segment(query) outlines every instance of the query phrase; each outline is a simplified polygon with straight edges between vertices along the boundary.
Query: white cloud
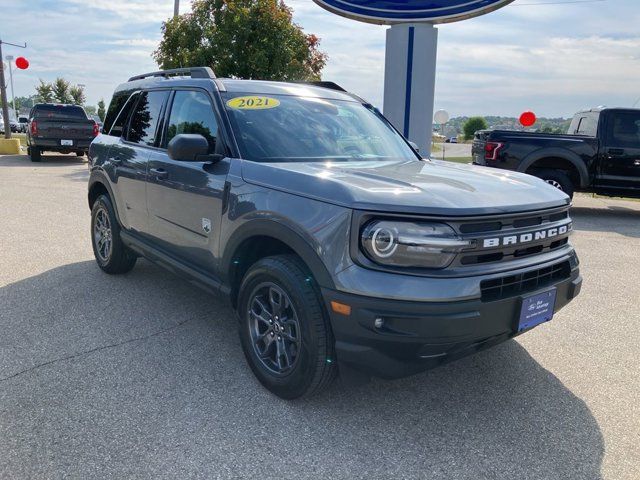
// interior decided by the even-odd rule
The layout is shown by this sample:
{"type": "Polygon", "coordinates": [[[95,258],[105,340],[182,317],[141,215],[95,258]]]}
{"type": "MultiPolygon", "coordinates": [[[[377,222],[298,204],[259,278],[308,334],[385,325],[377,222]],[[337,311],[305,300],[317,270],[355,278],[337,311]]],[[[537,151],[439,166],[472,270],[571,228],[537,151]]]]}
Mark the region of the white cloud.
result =
{"type": "MultiPolygon", "coordinates": [[[[518,0],[514,4],[494,13],[468,21],[440,26],[436,105],[455,114],[514,114],[531,107],[539,114],[547,116],[568,116],[581,107],[602,104],[630,105],[640,94],[636,79],[640,76],[640,36],[637,32],[640,16],[637,0],[612,0],[602,4],[541,5],[535,6],[521,5],[538,0],[518,0]]],[[[28,71],[16,73],[16,94],[31,95],[39,77],[50,80],[62,75],[73,82],[86,84],[89,102],[94,103],[101,97],[108,99],[116,85],[134,74],[157,68],[151,56],[159,40],[161,23],[173,13],[173,0],[112,0],[100,2],[81,0],[30,0],[26,2],[5,2],[2,18],[10,18],[12,22],[2,22],[2,36],[7,41],[28,41],[29,47],[25,52],[6,49],[7,54],[26,54],[32,65],[28,71]]],[[[294,10],[294,20],[308,32],[318,34],[322,40],[321,48],[330,55],[324,75],[378,105],[382,105],[385,27],[360,23],[331,14],[309,0],[286,0],[294,10]]],[[[191,0],[181,0],[181,13],[189,11],[191,0]]]]}

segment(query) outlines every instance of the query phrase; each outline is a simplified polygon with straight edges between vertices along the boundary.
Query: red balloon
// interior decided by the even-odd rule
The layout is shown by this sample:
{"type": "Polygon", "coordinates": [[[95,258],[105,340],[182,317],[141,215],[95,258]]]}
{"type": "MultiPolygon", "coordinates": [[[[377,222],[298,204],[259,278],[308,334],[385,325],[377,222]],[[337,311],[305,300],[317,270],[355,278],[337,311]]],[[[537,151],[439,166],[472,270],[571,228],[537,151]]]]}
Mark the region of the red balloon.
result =
{"type": "Polygon", "coordinates": [[[26,58],[22,57],[18,57],[15,61],[17,68],[25,70],[26,69],[29,67],[29,62],[26,58]]]}
{"type": "Polygon", "coordinates": [[[519,121],[524,127],[529,127],[535,124],[537,120],[537,118],[534,112],[528,111],[521,114],[519,121]]]}

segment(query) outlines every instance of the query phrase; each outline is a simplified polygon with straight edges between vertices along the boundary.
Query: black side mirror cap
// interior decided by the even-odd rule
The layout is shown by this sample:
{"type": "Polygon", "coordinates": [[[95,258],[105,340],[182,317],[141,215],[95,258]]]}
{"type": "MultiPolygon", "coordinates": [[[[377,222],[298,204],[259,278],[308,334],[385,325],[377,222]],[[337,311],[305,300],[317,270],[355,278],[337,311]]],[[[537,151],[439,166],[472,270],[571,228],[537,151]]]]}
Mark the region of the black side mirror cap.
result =
{"type": "Polygon", "coordinates": [[[209,144],[206,138],[199,134],[178,134],[169,143],[167,149],[168,156],[172,159],[178,161],[210,161],[210,159],[203,157],[209,157],[209,144]]]}

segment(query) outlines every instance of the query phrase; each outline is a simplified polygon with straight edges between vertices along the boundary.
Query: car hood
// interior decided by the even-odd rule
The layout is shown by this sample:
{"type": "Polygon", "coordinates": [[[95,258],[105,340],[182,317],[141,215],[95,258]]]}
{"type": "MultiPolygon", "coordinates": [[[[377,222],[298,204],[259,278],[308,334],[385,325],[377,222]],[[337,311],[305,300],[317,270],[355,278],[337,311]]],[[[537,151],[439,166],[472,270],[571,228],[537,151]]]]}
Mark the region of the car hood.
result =
{"type": "Polygon", "coordinates": [[[243,177],[246,182],[355,209],[407,213],[456,216],[521,212],[568,205],[569,197],[559,190],[532,176],[497,169],[430,160],[404,160],[398,161],[304,162],[293,162],[263,163],[243,161],[242,170],[243,177]]]}

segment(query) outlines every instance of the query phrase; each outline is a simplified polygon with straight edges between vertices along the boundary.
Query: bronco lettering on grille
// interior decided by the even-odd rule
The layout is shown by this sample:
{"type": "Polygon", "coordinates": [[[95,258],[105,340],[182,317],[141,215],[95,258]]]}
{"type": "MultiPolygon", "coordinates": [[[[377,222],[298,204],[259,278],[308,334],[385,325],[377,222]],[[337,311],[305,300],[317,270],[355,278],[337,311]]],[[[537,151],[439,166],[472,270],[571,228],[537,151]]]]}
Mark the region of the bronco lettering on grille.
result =
{"type": "Polygon", "coordinates": [[[515,245],[553,238],[558,236],[567,234],[571,229],[571,224],[562,226],[538,231],[515,235],[484,239],[483,244],[483,248],[493,248],[503,246],[515,245]]]}

